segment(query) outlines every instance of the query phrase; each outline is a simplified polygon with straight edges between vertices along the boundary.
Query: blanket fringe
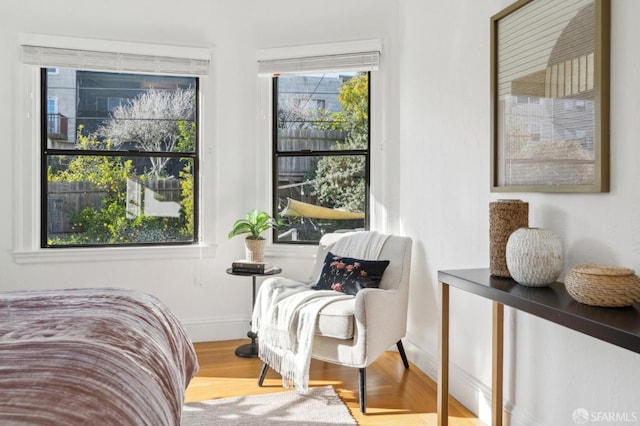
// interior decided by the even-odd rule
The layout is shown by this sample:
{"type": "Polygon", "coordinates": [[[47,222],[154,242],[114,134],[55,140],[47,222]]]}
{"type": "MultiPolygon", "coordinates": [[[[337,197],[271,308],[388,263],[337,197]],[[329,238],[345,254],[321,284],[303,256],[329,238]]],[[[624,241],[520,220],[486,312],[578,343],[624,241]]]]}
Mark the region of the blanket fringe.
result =
{"type": "Polygon", "coordinates": [[[258,301],[265,302],[266,306],[261,303],[257,304],[253,314],[260,317],[255,324],[259,324],[258,333],[260,339],[259,350],[259,357],[282,376],[284,387],[293,387],[297,390],[306,392],[308,388],[308,373],[318,312],[329,303],[339,300],[355,297],[332,291],[320,290],[311,290],[305,286],[300,288],[296,291],[292,288],[283,295],[277,283],[270,283],[261,287],[258,301]]]}
{"type": "Polygon", "coordinates": [[[296,362],[296,357],[294,352],[280,348],[275,348],[265,345],[259,345],[259,358],[282,376],[282,385],[286,388],[294,388],[298,391],[304,392],[308,392],[308,386],[309,376],[308,369],[301,368],[300,362],[296,362]]]}

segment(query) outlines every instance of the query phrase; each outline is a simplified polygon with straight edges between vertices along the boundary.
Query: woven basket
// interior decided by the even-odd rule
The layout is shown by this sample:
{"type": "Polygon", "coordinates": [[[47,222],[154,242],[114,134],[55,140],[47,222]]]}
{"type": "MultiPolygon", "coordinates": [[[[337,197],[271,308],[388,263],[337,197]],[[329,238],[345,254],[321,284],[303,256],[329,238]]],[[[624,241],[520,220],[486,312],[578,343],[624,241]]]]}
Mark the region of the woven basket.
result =
{"type": "Polygon", "coordinates": [[[490,210],[489,214],[490,218],[489,230],[490,248],[490,273],[492,276],[505,277],[511,277],[506,261],[506,245],[511,234],[519,228],[528,226],[528,203],[520,200],[499,200],[490,203],[490,210]]]}
{"type": "Polygon", "coordinates": [[[614,266],[598,265],[578,265],[570,271],[565,280],[565,286],[568,293],[578,302],[592,306],[607,307],[618,307],[631,306],[636,300],[640,300],[640,279],[632,269],[614,266]]]}

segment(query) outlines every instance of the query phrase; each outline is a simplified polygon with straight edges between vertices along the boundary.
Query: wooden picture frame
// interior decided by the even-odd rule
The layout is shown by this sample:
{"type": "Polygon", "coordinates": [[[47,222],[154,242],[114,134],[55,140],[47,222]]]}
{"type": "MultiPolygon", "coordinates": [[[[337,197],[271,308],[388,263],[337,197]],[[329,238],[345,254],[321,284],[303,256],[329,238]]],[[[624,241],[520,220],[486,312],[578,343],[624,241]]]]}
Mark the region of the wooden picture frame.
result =
{"type": "Polygon", "coordinates": [[[610,0],[520,0],[491,17],[491,128],[492,132],[491,167],[491,192],[609,192],[609,55],[610,33],[610,0]]]}

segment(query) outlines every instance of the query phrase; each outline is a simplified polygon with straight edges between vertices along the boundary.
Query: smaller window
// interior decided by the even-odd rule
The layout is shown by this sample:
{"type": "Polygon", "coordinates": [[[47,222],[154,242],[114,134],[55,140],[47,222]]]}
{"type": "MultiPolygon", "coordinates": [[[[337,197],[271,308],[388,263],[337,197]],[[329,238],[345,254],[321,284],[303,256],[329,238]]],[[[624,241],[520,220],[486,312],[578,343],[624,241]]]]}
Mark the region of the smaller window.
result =
{"type": "Polygon", "coordinates": [[[586,106],[586,102],[584,100],[576,99],[565,99],[564,104],[565,110],[585,110],[586,106]]]}
{"type": "Polygon", "coordinates": [[[57,114],[58,112],[58,98],[56,97],[48,96],[47,99],[47,113],[50,114],[57,114]]]}
{"type": "Polygon", "coordinates": [[[309,74],[304,73],[273,78],[274,101],[273,171],[274,215],[282,225],[275,233],[274,242],[285,243],[302,243],[317,242],[324,234],[338,231],[364,229],[368,228],[369,148],[369,121],[370,73],[365,72],[309,74]],[[325,109],[326,105],[332,105],[332,110],[325,109]]]}
{"type": "Polygon", "coordinates": [[[528,96],[516,96],[516,102],[519,104],[539,104],[540,102],[540,98],[536,97],[528,96]]]}
{"type": "Polygon", "coordinates": [[[529,132],[531,140],[531,141],[536,142],[540,141],[541,131],[541,127],[539,123],[530,123],[529,126],[529,132]]]}
{"type": "Polygon", "coordinates": [[[59,139],[63,139],[67,137],[67,124],[64,117],[59,114],[58,102],[58,98],[53,96],[47,96],[47,128],[48,134],[55,138],[59,139]]]}
{"type": "Polygon", "coordinates": [[[118,107],[125,106],[129,104],[129,99],[120,97],[108,97],[107,100],[107,110],[110,112],[114,110],[118,107]]]}
{"type": "Polygon", "coordinates": [[[324,110],[325,108],[326,100],[322,99],[305,97],[292,97],[292,106],[298,109],[303,110],[311,111],[324,110]]]}

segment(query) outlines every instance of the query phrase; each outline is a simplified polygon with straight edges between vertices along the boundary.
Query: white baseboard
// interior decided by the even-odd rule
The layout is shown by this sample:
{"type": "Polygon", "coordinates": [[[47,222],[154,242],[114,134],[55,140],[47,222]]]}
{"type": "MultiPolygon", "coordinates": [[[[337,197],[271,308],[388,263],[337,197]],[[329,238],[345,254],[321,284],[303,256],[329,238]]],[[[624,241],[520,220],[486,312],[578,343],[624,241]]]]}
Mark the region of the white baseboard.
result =
{"type": "Polygon", "coordinates": [[[513,426],[543,426],[546,424],[538,420],[537,420],[533,414],[527,411],[521,409],[516,407],[512,402],[508,401],[504,403],[505,420],[505,424],[513,426]]]}
{"type": "MultiPolygon", "coordinates": [[[[491,424],[491,388],[453,363],[449,364],[449,393],[482,421],[487,424],[491,424]]],[[[438,357],[432,353],[421,348],[405,337],[403,342],[407,356],[411,362],[435,382],[437,383],[438,357]]],[[[544,423],[537,419],[535,415],[518,407],[512,401],[504,400],[504,423],[512,426],[542,426],[544,423]]]]}
{"type": "MultiPolygon", "coordinates": [[[[480,381],[455,364],[450,362],[449,369],[449,393],[457,400],[482,421],[488,424],[491,424],[491,388],[480,381]]],[[[435,382],[437,383],[438,361],[438,356],[421,348],[405,337],[403,340],[407,355],[411,362],[415,365],[435,382]]]]}
{"type": "Polygon", "coordinates": [[[238,339],[242,339],[247,338],[247,333],[250,329],[249,322],[244,318],[236,318],[232,319],[226,318],[212,318],[188,319],[181,321],[187,331],[190,338],[195,342],[214,341],[238,339]]]}

